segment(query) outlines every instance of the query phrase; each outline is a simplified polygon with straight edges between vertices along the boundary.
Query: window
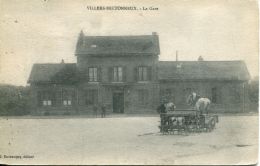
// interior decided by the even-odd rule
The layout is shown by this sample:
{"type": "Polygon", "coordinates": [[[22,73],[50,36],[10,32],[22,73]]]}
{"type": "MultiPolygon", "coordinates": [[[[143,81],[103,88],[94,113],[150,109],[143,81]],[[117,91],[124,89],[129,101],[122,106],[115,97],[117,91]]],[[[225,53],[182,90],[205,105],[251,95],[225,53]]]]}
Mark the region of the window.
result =
{"type": "Polygon", "coordinates": [[[221,93],[220,89],[219,89],[215,87],[214,88],[213,87],[211,91],[212,95],[212,103],[221,103],[221,93]]]}
{"type": "Polygon", "coordinates": [[[63,100],[63,105],[68,106],[66,105],[70,106],[71,104],[71,100],[63,100]]]}
{"type": "Polygon", "coordinates": [[[97,73],[97,68],[95,67],[90,67],[89,70],[89,81],[92,82],[97,82],[97,76],[98,78],[97,73]]]}
{"type": "Polygon", "coordinates": [[[53,104],[54,94],[52,92],[48,91],[41,91],[39,92],[38,93],[38,102],[40,106],[52,106],[53,104]]]}
{"type": "Polygon", "coordinates": [[[148,76],[147,67],[139,67],[138,70],[138,80],[141,81],[147,81],[148,80],[148,76]]]}
{"type": "Polygon", "coordinates": [[[138,101],[139,105],[147,105],[148,103],[148,90],[142,89],[143,90],[138,90],[138,101]]]}
{"type": "Polygon", "coordinates": [[[228,90],[230,91],[231,101],[234,103],[240,103],[241,101],[241,96],[239,87],[235,86],[233,86],[228,90]]]}
{"type": "Polygon", "coordinates": [[[62,90],[62,97],[63,105],[66,106],[71,106],[72,105],[72,101],[74,93],[74,91],[68,90],[62,90]]]}
{"type": "Polygon", "coordinates": [[[51,106],[52,104],[51,100],[43,100],[43,106],[51,106]]]}
{"type": "Polygon", "coordinates": [[[113,82],[122,82],[123,80],[123,68],[121,67],[114,67],[113,70],[113,82]]]}
{"type": "Polygon", "coordinates": [[[95,89],[89,89],[91,90],[87,90],[85,95],[86,97],[86,105],[96,105],[98,102],[98,91],[95,89]]]}

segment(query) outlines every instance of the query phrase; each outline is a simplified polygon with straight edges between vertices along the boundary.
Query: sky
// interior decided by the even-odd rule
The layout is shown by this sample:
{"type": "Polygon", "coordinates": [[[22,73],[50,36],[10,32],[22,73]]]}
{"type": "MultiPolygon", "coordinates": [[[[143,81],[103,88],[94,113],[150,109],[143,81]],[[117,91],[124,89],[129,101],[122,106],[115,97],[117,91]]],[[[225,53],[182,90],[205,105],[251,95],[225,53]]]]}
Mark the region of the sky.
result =
{"type": "Polygon", "coordinates": [[[106,0],[78,0],[74,1],[68,0],[21,0],[17,1],[13,0],[0,0],[0,83],[18,85],[26,85],[33,63],[60,63],[62,58],[67,63],[76,63],[76,58],[74,54],[77,40],[80,31],[83,30],[86,35],[150,35],[154,32],[157,32],[159,36],[161,53],[158,58],[161,60],[175,60],[176,49],[178,53],[179,60],[197,60],[200,55],[204,60],[215,61],[244,60],[252,77],[258,76],[258,7],[256,1],[246,0],[170,0],[158,1],[145,0],[141,1],[133,0],[110,1],[106,0]],[[116,11],[102,11],[88,10],[86,6],[101,6],[134,6],[138,8],[158,8],[158,10],[116,11]]]}

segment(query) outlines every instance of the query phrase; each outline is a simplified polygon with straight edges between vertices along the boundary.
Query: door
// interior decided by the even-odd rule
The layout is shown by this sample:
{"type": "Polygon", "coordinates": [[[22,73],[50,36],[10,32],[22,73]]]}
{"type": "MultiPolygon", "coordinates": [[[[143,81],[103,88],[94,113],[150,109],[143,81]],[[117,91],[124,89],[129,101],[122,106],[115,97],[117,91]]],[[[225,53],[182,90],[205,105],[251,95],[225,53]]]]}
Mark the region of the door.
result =
{"type": "Polygon", "coordinates": [[[113,112],[116,113],[124,113],[124,94],[122,93],[113,93],[113,112]]]}

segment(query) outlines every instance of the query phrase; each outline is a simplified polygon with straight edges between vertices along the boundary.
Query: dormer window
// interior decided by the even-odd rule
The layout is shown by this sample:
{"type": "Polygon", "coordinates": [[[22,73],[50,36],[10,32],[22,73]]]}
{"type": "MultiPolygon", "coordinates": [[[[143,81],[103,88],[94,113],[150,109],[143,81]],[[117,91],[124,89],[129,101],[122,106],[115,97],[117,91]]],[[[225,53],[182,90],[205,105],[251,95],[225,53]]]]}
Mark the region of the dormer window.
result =
{"type": "Polygon", "coordinates": [[[92,43],[91,48],[96,48],[98,46],[94,44],[93,45],[92,43]]]}

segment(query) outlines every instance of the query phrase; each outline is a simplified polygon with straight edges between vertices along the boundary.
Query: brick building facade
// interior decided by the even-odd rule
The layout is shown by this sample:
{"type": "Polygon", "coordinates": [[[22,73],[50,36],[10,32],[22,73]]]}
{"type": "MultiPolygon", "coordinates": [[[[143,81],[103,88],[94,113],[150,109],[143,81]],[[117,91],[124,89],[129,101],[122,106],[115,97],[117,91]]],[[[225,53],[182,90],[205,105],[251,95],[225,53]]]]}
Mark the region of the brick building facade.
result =
{"type": "Polygon", "coordinates": [[[105,104],[109,113],[156,113],[155,109],[162,99],[173,101],[177,106],[177,108],[188,108],[186,101],[187,96],[192,90],[203,96],[210,98],[213,103],[211,108],[215,110],[236,109],[242,109],[241,105],[246,99],[247,90],[246,86],[250,77],[244,61],[203,61],[201,58],[200,61],[159,61],[160,50],[159,43],[159,38],[157,34],[138,36],[85,36],[82,31],[78,38],[75,54],[78,63],[43,64],[34,64],[28,82],[30,83],[33,109],[32,114],[42,115],[43,114],[83,114],[92,113],[92,109],[94,105],[98,105],[105,104]]]}

